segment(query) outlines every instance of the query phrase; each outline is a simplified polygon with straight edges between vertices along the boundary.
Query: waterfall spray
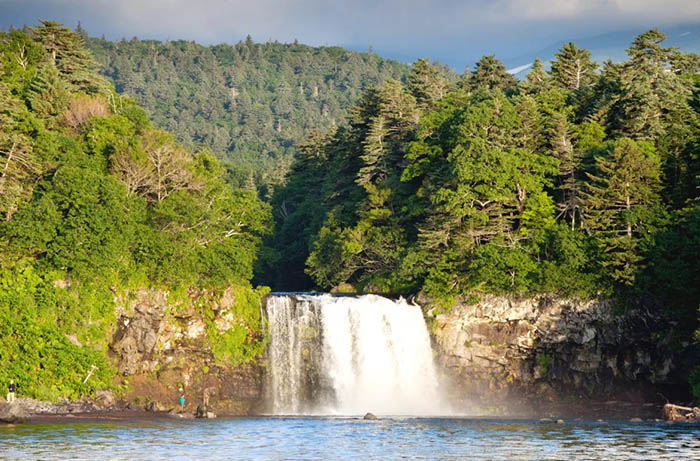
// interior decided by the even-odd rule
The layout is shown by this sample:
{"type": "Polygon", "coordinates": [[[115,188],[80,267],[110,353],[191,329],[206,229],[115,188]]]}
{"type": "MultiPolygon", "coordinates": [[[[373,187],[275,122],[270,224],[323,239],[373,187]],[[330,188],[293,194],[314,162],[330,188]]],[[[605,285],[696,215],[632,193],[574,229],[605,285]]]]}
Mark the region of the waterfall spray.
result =
{"type": "Polygon", "coordinates": [[[270,331],[268,394],[272,412],[276,414],[362,414],[369,411],[379,414],[406,415],[435,414],[440,411],[437,375],[435,371],[429,337],[420,307],[402,300],[394,301],[377,295],[345,296],[298,294],[273,294],[266,300],[270,331]]]}

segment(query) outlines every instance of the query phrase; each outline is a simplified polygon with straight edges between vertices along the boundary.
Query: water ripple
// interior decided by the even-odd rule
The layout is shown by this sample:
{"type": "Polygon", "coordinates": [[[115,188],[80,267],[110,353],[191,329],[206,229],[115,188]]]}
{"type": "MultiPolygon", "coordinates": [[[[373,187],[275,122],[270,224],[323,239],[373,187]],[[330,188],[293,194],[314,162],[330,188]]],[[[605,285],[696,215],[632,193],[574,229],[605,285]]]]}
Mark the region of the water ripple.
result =
{"type": "Polygon", "coordinates": [[[430,418],[385,418],[375,422],[352,418],[298,417],[259,417],[196,421],[155,421],[43,424],[0,427],[0,459],[136,460],[141,459],[173,460],[178,459],[276,459],[314,460],[341,459],[502,460],[602,460],[606,461],[651,459],[660,460],[698,459],[700,452],[700,427],[660,423],[594,422],[573,422],[563,425],[530,421],[430,418]]]}

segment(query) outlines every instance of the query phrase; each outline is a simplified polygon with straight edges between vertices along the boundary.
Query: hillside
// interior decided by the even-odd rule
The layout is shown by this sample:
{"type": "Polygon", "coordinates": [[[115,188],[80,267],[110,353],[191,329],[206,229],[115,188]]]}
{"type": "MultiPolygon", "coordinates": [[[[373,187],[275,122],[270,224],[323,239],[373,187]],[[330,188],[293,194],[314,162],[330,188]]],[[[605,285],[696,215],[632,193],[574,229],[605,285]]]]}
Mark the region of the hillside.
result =
{"type": "Polygon", "coordinates": [[[630,45],[628,59],[620,64],[606,63],[599,72],[588,51],[569,43],[558,52],[548,73],[540,61],[523,82],[516,81],[499,61],[486,56],[455,86],[449,86],[427,62],[416,62],[406,83],[391,81],[363,95],[348,122],[327,136],[311,140],[293,166],[288,182],[273,197],[276,231],[272,247],[276,253],[267,273],[274,289],[299,290],[315,288],[405,294],[423,293],[449,303],[456,297],[496,292],[512,296],[559,295],[593,299],[603,296],[614,299],[624,308],[641,303],[678,326],[672,331],[658,332],[692,354],[697,351],[700,276],[697,263],[699,226],[700,58],[665,46],[663,34],[655,29],[636,37],[630,45]]]}
{"type": "Polygon", "coordinates": [[[192,152],[176,142],[173,135],[152,125],[145,111],[131,99],[120,95],[94,70],[96,65],[82,45],[80,36],[55,22],[44,22],[36,27],[0,33],[0,315],[0,382],[18,381],[22,395],[50,400],[83,397],[115,384],[113,362],[108,359],[110,343],[117,326],[119,306],[130,303],[138,290],[160,292],[170,315],[179,304],[209,322],[197,333],[219,359],[233,364],[251,359],[263,348],[255,333],[262,327],[259,306],[260,292],[251,288],[252,267],[263,236],[270,230],[270,208],[253,193],[227,184],[225,170],[208,151],[192,152]],[[228,305],[235,310],[235,322],[220,332],[211,305],[217,294],[233,286],[235,295],[228,296],[228,305]]]}
{"type": "MultiPolygon", "coordinates": [[[[591,37],[574,37],[554,43],[534,53],[502,59],[509,69],[520,71],[514,74],[519,78],[525,78],[535,59],[539,58],[547,65],[561,47],[570,41],[574,41],[577,45],[590,51],[593,60],[601,63],[609,59],[615,62],[625,61],[627,57],[626,51],[629,46],[629,38],[645,31],[642,29],[617,31],[591,37]]],[[[668,36],[664,46],[676,47],[685,52],[700,53],[700,24],[690,24],[685,26],[677,26],[660,29],[668,36]]]]}
{"type": "Polygon", "coordinates": [[[206,147],[232,166],[232,175],[240,185],[250,185],[252,178],[262,189],[263,195],[269,192],[269,185],[281,183],[291,163],[296,143],[316,131],[325,132],[342,122],[347,110],[354,104],[364,90],[391,78],[403,80],[409,71],[406,65],[371,54],[345,50],[338,47],[311,47],[296,43],[254,43],[251,38],[233,45],[222,44],[206,47],[188,41],[141,41],[136,39],[113,42],[84,36],[89,48],[103,68],[102,73],[113,82],[118,92],[131,95],[148,110],[157,126],[176,133],[179,141],[192,146],[206,147]]]}

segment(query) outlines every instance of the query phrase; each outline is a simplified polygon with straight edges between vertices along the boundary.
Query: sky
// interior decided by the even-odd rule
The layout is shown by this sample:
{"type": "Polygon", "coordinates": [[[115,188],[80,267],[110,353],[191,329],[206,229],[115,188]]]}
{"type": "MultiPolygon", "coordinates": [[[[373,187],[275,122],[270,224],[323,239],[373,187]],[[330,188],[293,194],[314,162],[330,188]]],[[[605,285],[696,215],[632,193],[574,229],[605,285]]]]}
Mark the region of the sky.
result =
{"type": "Polygon", "coordinates": [[[506,60],[530,54],[556,43],[624,31],[638,32],[655,27],[663,28],[700,23],[700,0],[369,0],[23,0],[0,0],[0,28],[37,23],[37,19],[56,20],[73,27],[80,21],[89,34],[117,40],[136,36],[143,39],[180,39],[193,40],[203,44],[234,43],[244,39],[249,33],[257,43],[272,40],[291,42],[295,40],[311,45],[337,45],[362,51],[372,48],[381,55],[409,62],[420,57],[428,57],[453,66],[458,70],[489,53],[506,60]]]}

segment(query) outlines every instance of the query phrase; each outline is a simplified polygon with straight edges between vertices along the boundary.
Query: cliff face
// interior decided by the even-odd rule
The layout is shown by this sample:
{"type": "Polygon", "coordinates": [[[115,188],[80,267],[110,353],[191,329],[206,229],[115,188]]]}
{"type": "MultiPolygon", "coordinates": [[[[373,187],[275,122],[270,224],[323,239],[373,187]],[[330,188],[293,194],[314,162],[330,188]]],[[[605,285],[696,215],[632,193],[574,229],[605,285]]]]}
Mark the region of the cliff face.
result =
{"type": "Polygon", "coordinates": [[[210,408],[218,413],[242,415],[254,413],[262,398],[263,379],[262,358],[240,365],[233,365],[216,357],[209,339],[211,328],[216,328],[219,333],[224,333],[242,321],[233,314],[237,293],[232,287],[216,298],[209,298],[206,310],[201,308],[201,294],[189,294],[183,301],[169,302],[167,293],[159,290],[137,290],[117,298],[117,327],[110,345],[110,353],[127,388],[126,398],[133,406],[146,407],[153,410],[164,410],[179,407],[180,388],[184,391],[187,411],[193,411],[208,398],[210,408]]]}
{"type": "MultiPolygon", "coordinates": [[[[447,313],[423,301],[437,364],[445,376],[454,409],[468,413],[522,416],[530,415],[565,414],[564,407],[579,416],[614,413],[622,401],[633,402],[621,415],[653,416],[658,408],[649,406],[641,410],[638,404],[658,400],[657,392],[667,383],[673,371],[673,354],[667,344],[656,332],[660,331],[660,320],[645,311],[633,311],[618,315],[610,302],[539,297],[520,300],[484,295],[477,303],[458,302],[447,313]],[[594,402],[611,407],[600,413],[592,412],[594,402]]],[[[177,407],[181,388],[185,395],[188,410],[192,411],[208,397],[210,407],[217,413],[243,415],[262,411],[264,403],[264,356],[238,366],[217,358],[210,339],[211,328],[224,333],[242,322],[234,310],[237,292],[230,288],[219,297],[207,299],[207,309],[200,308],[201,294],[190,294],[186,299],[173,303],[163,290],[138,290],[118,298],[117,327],[110,346],[110,352],[128,389],[126,398],[135,406],[166,410],[177,407]]]]}
{"type": "Polygon", "coordinates": [[[672,354],[666,343],[655,335],[659,321],[644,310],[617,314],[610,302],[603,301],[582,301],[541,297],[516,301],[504,297],[482,296],[476,304],[458,303],[446,313],[440,313],[438,308],[426,306],[437,361],[446,375],[451,386],[449,393],[455,398],[456,406],[467,411],[508,414],[541,413],[549,406],[620,400],[647,402],[658,399],[658,386],[665,384],[673,368],[672,354]]]}

